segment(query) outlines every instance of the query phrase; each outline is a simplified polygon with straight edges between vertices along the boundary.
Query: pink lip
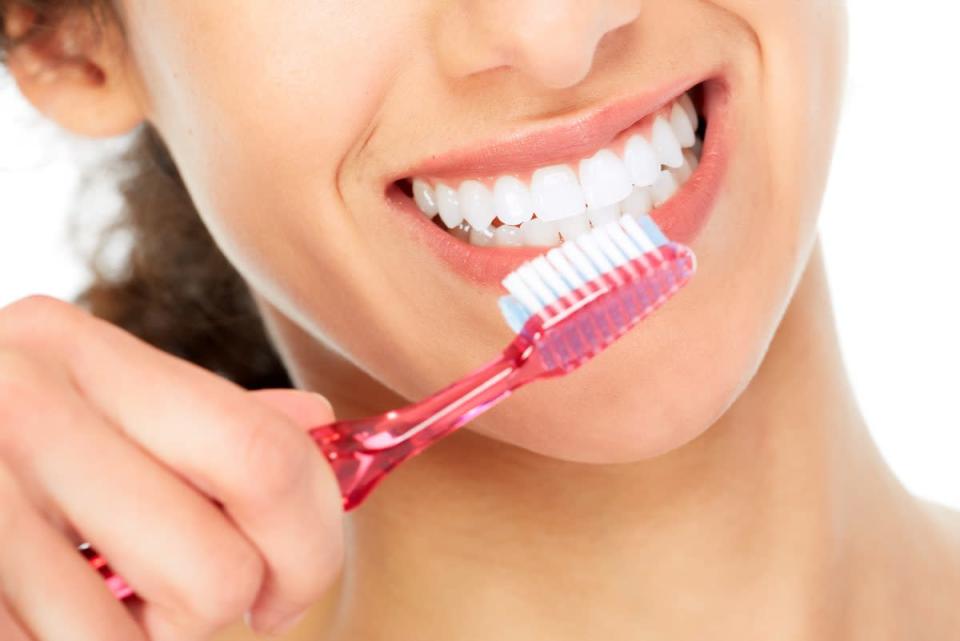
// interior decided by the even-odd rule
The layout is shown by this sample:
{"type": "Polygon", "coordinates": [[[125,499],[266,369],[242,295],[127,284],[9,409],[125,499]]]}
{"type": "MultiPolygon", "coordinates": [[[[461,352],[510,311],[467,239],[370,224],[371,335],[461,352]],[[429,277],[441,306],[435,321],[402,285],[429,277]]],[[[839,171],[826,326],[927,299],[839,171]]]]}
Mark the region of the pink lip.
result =
{"type": "MultiPolygon", "coordinates": [[[[699,82],[677,82],[655,93],[649,92],[597,109],[593,112],[549,129],[512,137],[485,145],[460,149],[429,159],[390,181],[386,191],[387,202],[418,242],[422,242],[455,271],[468,280],[482,287],[498,287],[501,280],[523,262],[545,252],[543,247],[503,248],[477,247],[457,239],[426,218],[416,205],[393,181],[402,177],[427,175],[437,177],[470,175],[487,176],[520,172],[571,158],[583,157],[608,144],[622,131],[677,97],[699,82]]],[[[672,199],[651,214],[669,238],[690,245],[708,220],[725,173],[727,136],[726,122],[727,86],[722,78],[705,81],[703,111],[708,122],[700,166],[672,199]]]]}

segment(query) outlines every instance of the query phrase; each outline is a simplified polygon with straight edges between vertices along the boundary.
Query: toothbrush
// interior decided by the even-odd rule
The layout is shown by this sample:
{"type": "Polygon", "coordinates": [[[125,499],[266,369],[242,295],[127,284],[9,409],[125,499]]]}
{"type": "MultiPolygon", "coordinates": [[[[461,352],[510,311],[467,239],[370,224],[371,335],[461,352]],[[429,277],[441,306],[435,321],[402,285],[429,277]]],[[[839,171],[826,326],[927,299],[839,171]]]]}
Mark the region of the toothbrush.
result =
{"type": "MultiPolygon", "coordinates": [[[[355,509],[391,470],[500,402],[527,382],[567,374],[592,358],[666,302],[685,285],[696,270],[696,258],[690,247],[669,241],[649,216],[624,215],[521,265],[501,281],[508,293],[499,300],[500,311],[516,336],[497,358],[437,393],[417,403],[373,417],[335,422],[308,431],[335,470],[346,510],[355,509]]],[[[103,576],[116,598],[126,599],[135,593],[86,542],[78,549],[103,576]]]]}

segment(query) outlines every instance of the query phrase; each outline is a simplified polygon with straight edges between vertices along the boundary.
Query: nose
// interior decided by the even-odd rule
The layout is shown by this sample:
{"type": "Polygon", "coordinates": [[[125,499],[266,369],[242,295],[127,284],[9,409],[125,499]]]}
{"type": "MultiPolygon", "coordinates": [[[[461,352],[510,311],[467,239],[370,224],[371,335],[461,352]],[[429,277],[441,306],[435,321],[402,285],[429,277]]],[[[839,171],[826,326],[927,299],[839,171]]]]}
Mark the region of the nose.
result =
{"type": "Polygon", "coordinates": [[[459,78],[501,67],[513,68],[546,87],[559,89],[576,85],[590,73],[600,40],[608,33],[636,20],[640,12],[641,0],[448,0],[435,16],[434,33],[440,67],[449,76],[459,78]]]}

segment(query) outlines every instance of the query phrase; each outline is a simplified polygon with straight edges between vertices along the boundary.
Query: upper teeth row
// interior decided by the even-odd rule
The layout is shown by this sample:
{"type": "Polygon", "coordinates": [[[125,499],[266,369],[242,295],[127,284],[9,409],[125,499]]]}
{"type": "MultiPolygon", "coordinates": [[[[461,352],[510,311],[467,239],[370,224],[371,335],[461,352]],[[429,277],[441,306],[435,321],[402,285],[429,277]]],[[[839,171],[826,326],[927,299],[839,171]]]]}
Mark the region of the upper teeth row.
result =
{"type": "Polygon", "coordinates": [[[647,135],[636,133],[626,140],[622,157],[607,147],[589,158],[581,159],[577,173],[567,164],[544,167],[533,172],[530,186],[513,176],[505,175],[496,179],[492,190],[478,180],[465,180],[455,189],[439,180],[434,188],[423,178],[413,179],[413,196],[421,211],[431,217],[438,214],[447,228],[453,229],[465,221],[474,229],[487,229],[496,217],[505,225],[519,225],[531,219],[535,213],[540,220],[551,221],[577,216],[591,210],[599,210],[623,201],[638,187],[654,186],[661,174],[661,165],[671,168],[681,168],[685,163],[683,149],[695,146],[698,115],[690,97],[686,94],[656,115],[647,135]]]}

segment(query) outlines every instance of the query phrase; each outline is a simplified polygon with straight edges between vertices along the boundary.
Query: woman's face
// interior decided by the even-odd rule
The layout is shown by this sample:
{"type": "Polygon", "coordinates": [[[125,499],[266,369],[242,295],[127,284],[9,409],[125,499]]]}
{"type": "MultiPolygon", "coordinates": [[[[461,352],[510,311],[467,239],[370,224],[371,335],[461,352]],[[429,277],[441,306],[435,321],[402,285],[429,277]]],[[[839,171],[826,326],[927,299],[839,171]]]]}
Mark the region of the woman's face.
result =
{"type": "MultiPolygon", "coordinates": [[[[207,226],[267,307],[298,325],[318,343],[404,398],[420,398],[490,359],[512,337],[497,309],[500,277],[530,251],[475,245],[422,214],[400,186],[414,178],[451,187],[468,208],[461,184],[473,178],[494,189],[502,176],[517,176],[543,207],[553,197],[547,180],[537,192],[535,169],[567,163],[576,173],[579,161],[607,147],[623,159],[628,127],[652,137],[649,114],[690,88],[707,127],[700,168],[653,217],[675,238],[690,243],[699,257],[699,274],[668,306],[583,368],[568,376],[533,385],[470,425],[479,433],[554,457],[591,462],[637,460],[670,450],[701,434],[728,408],[756,372],[805,264],[815,236],[816,211],[827,174],[842,83],[845,15],[841,0],[403,0],[300,0],[199,3],[189,0],[121,0],[120,9],[147,117],[164,136],[207,226]],[[561,126],[514,149],[496,143],[561,126]]],[[[309,366],[290,353],[296,370],[309,366]]]]}

